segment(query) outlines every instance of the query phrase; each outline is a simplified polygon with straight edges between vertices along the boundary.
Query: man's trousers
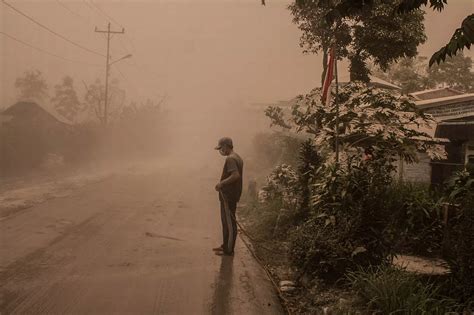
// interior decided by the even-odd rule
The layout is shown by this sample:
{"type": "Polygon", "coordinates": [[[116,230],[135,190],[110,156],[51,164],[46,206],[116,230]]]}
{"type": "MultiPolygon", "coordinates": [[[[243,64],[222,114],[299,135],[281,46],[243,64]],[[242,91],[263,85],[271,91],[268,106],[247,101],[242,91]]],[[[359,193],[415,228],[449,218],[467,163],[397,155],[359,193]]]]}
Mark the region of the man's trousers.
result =
{"type": "Polygon", "coordinates": [[[223,249],[224,253],[229,254],[233,254],[236,240],[237,236],[237,232],[236,211],[237,202],[229,201],[224,195],[223,198],[220,198],[221,217],[223,236],[223,249]]]}

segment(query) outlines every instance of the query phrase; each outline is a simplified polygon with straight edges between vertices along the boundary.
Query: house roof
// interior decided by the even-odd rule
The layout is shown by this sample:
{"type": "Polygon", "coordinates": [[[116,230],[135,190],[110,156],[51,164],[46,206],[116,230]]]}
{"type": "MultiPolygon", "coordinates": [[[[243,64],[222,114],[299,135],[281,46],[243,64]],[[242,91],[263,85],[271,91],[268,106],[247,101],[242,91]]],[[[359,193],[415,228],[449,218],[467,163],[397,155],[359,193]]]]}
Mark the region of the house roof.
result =
{"type": "MultiPolygon", "coordinates": [[[[378,88],[394,90],[401,90],[401,87],[398,86],[380,78],[372,75],[369,75],[370,83],[367,85],[372,86],[378,88]]],[[[345,85],[349,83],[350,83],[350,79],[348,75],[341,76],[339,80],[339,85],[345,85]]]]}
{"type": "Polygon", "coordinates": [[[415,102],[415,103],[418,107],[422,109],[440,106],[445,105],[462,102],[469,101],[474,101],[474,93],[469,93],[471,94],[461,94],[443,97],[431,99],[420,100],[415,102]]]}
{"type": "Polygon", "coordinates": [[[8,116],[13,117],[25,116],[32,115],[32,116],[37,115],[41,113],[44,113],[49,116],[53,119],[59,122],[67,125],[71,125],[71,122],[65,118],[61,116],[54,111],[40,105],[34,102],[17,102],[0,113],[0,117],[3,116],[0,120],[1,121],[9,120],[8,116]]]}
{"type": "Polygon", "coordinates": [[[447,97],[459,95],[465,94],[464,93],[454,89],[447,87],[445,88],[441,88],[431,89],[410,93],[409,95],[420,101],[424,100],[428,100],[447,97]]]}

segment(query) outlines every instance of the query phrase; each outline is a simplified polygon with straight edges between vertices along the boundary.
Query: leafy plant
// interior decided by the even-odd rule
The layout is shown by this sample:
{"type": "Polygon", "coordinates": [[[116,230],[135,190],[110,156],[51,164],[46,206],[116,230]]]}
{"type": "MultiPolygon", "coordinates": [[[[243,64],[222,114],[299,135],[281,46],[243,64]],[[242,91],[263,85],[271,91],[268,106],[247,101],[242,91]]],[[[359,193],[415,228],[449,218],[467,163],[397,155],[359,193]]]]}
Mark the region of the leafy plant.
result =
{"type": "Polygon", "coordinates": [[[454,202],[461,200],[468,195],[474,193],[474,175],[467,171],[461,171],[453,174],[453,175],[448,181],[447,186],[448,200],[454,202]]]}
{"type": "Polygon", "coordinates": [[[298,184],[297,186],[298,179],[297,174],[292,167],[286,164],[281,164],[273,169],[272,173],[267,177],[266,184],[263,188],[262,186],[261,197],[262,201],[267,201],[277,199],[281,199],[283,203],[289,206],[295,207],[298,202],[298,184]]]}
{"type": "Polygon", "coordinates": [[[347,278],[362,300],[369,308],[382,314],[444,314],[448,312],[456,310],[457,306],[455,302],[451,299],[440,296],[439,292],[440,288],[436,285],[432,283],[425,283],[421,281],[414,275],[388,265],[383,265],[375,267],[360,268],[347,274],[347,278]]]}
{"type": "Polygon", "coordinates": [[[369,148],[376,151],[376,159],[393,159],[400,157],[410,163],[416,161],[418,152],[425,152],[434,159],[444,158],[446,154],[443,148],[435,143],[434,139],[425,132],[419,131],[419,127],[432,124],[433,120],[418,110],[412,100],[408,97],[384,90],[374,88],[358,83],[352,83],[341,88],[338,96],[339,104],[339,110],[334,103],[328,107],[320,101],[320,88],[315,89],[308,94],[299,97],[297,103],[293,106],[291,115],[288,119],[277,107],[268,107],[265,114],[277,125],[283,121],[285,125],[279,125],[296,132],[305,132],[314,136],[314,143],[321,151],[334,150],[336,138],[336,124],[339,123],[338,130],[339,143],[344,147],[340,150],[348,156],[358,154],[369,148]]]}
{"type": "Polygon", "coordinates": [[[441,212],[442,208],[442,199],[438,196],[426,186],[419,184],[405,183],[392,184],[385,200],[388,215],[387,232],[395,247],[399,251],[425,255],[436,254],[440,252],[444,231],[444,226],[441,212]]]}
{"type": "Polygon", "coordinates": [[[387,241],[385,234],[386,216],[384,202],[391,177],[386,165],[374,163],[369,163],[353,158],[348,163],[345,167],[330,166],[321,168],[317,174],[318,179],[313,186],[313,197],[311,201],[314,209],[307,222],[294,229],[291,245],[292,262],[301,272],[332,281],[339,279],[348,271],[360,266],[376,265],[388,260],[392,252],[391,246],[387,241]]]}
{"type": "Polygon", "coordinates": [[[465,171],[455,174],[452,178],[448,187],[449,199],[451,202],[454,215],[448,222],[448,227],[445,248],[447,249],[446,256],[448,262],[453,276],[454,281],[459,289],[458,295],[462,297],[464,301],[474,303],[474,205],[474,176],[465,171]]]}
{"type": "Polygon", "coordinates": [[[302,143],[300,148],[299,155],[298,175],[300,190],[301,199],[300,210],[302,217],[306,217],[311,209],[310,201],[312,194],[312,190],[311,188],[315,180],[315,176],[319,167],[321,166],[323,160],[319,153],[317,152],[316,148],[311,139],[309,139],[302,143]]]}

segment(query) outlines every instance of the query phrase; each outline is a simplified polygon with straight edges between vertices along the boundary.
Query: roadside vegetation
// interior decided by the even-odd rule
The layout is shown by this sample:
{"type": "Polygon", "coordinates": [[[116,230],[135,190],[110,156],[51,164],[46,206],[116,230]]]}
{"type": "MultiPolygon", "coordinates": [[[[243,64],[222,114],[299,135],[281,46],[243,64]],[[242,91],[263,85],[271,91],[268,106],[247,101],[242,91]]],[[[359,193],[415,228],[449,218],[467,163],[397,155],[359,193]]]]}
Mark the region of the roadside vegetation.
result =
{"type": "Polygon", "coordinates": [[[408,163],[416,162],[420,153],[428,154],[434,159],[444,159],[444,151],[428,135],[418,131],[416,127],[428,123],[431,118],[416,110],[409,98],[358,84],[349,84],[341,90],[340,139],[341,148],[339,164],[334,158],[335,122],[334,108],[327,108],[320,104],[318,88],[300,99],[290,111],[271,106],[265,113],[281,131],[256,139],[256,155],[279,151],[278,159],[266,162],[275,163],[265,180],[261,180],[258,195],[246,195],[246,204],[239,214],[253,238],[257,255],[263,259],[277,280],[295,281],[296,289],[282,293],[290,310],[295,313],[313,314],[331,310],[336,313],[427,314],[461,313],[473,310],[474,238],[474,174],[467,171],[457,173],[445,187],[430,187],[426,185],[400,182],[396,175],[396,160],[401,159],[408,163]],[[408,273],[403,267],[392,265],[392,258],[400,253],[444,258],[451,273],[431,276],[408,273]],[[443,214],[445,209],[449,209],[449,221],[445,224],[443,214]],[[294,141],[286,141],[293,135],[294,141]]]}
{"type": "Polygon", "coordinates": [[[401,181],[396,166],[402,161],[407,164],[418,163],[421,154],[433,161],[446,159],[446,151],[436,140],[422,130],[436,123],[416,107],[407,93],[422,89],[448,86],[467,92],[472,90],[471,59],[460,52],[472,42],[469,28],[472,23],[472,16],[467,17],[448,45],[433,55],[429,61],[417,55],[417,47],[426,41],[423,6],[428,4],[441,12],[446,4],[442,1],[297,1],[289,7],[295,23],[302,32],[300,45],[306,53],[322,53],[324,70],[320,81],[326,77],[327,63],[332,47],[338,60],[345,58],[349,62],[350,84],[341,84],[337,96],[333,93],[330,104],[323,104],[319,87],[297,98],[291,108],[269,107],[265,112],[276,132],[258,136],[255,142],[255,156],[261,165],[250,165],[260,189],[249,190],[240,217],[253,241],[256,252],[276,279],[292,281],[280,287],[282,297],[291,313],[312,314],[466,314],[474,311],[474,170],[456,172],[449,183],[435,187],[401,181]],[[447,272],[426,275],[409,271],[408,266],[397,264],[395,257],[406,254],[443,259],[447,272]],[[371,73],[402,85],[402,93],[369,87],[371,73]]]}

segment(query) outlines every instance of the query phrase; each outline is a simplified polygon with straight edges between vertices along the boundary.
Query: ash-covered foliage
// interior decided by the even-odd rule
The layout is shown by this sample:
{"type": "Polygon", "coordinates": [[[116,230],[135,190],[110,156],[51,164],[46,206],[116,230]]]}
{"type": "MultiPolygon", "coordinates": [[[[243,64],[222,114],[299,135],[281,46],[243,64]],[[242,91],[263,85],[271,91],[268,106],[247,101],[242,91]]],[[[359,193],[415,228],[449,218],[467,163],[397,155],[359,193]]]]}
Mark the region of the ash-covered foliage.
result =
{"type": "Polygon", "coordinates": [[[440,242],[440,216],[436,209],[437,201],[432,201],[415,187],[398,188],[394,179],[395,161],[400,158],[409,163],[417,161],[419,152],[427,153],[434,158],[444,158],[444,149],[436,144],[434,139],[422,129],[435,123],[430,117],[417,110],[411,99],[393,92],[374,88],[358,83],[352,83],[340,88],[336,106],[334,94],[331,106],[323,105],[320,100],[320,89],[300,97],[289,113],[274,107],[268,108],[266,113],[273,123],[294,132],[306,134],[311,142],[302,147],[300,154],[301,164],[298,172],[282,172],[282,168],[276,168],[275,173],[284,175],[285,181],[279,179],[278,183],[285,183],[285,197],[291,195],[294,212],[305,215],[295,217],[295,227],[292,233],[290,251],[293,263],[300,273],[329,280],[337,280],[347,272],[361,266],[365,267],[386,263],[397,249],[420,249],[422,243],[428,241],[425,247],[438,249],[435,244],[440,242]],[[335,150],[336,136],[339,140],[340,160],[335,162],[335,150]]]}
{"type": "Polygon", "coordinates": [[[454,175],[450,182],[448,189],[449,195],[448,200],[451,201],[453,215],[448,223],[447,243],[445,246],[447,252],[448,260],[454,280],[453,287],[457,289],[455,293],[467,303],[471,303],[474,308],[474,173],[466,171],[462,171],[454,175]]]}
{"type": "Polygon", "coordinates": [[[325,148],[333,151],[336,140],[336,124],[338,119],[339,144],[343,146],[342,152],[350,153],[370,148],[385,157],[392,158],[400,156],[408,162],[413,162],[417,160],[417,152],[426,152],[431,158],[440,159],[445,157],[444,149],[440,146],[435,144],[435,140],[423,130],[432,126],[435,122],[431,117],[417,110],[414,103],[408,96],[404,96],[394,92],[370,87],[360,83],[350,83],[340,89],[338,99],[339,107],[335,103],[335,95],[333,95],[332,105],[328,107],[321,103],[320,89],[314,89],[309,94],[299,97],[297,103],[293,106],[290,117],[285,117],[285,113],[277,107],[268,107],[265,114],[271,119],[273,124],[285,127],[296,132],[305,132],[314,136],[315,145],[320,148],[325,148]],[[338,111],[339,118],[335,119],[338,111]]]}

